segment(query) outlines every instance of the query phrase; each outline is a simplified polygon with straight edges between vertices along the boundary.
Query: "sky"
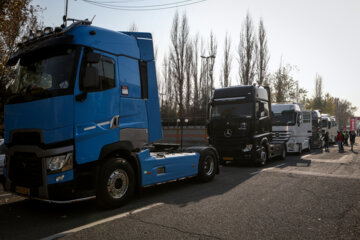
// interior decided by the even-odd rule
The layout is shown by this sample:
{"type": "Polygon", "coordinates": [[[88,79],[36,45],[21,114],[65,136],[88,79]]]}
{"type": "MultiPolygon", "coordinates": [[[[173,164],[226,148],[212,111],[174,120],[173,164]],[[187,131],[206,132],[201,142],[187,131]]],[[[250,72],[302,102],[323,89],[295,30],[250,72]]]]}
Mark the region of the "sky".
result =
{"type": "MultiPolygon", "coordinates": [[[[360,0],[206,0],[202,2],[184,7],[153,11],[122,11],[103,8],[89,4],[81,0],[69,0],[68,17],[78,19],[91,19],[96,15],[93,25],[119,31],[128,30],[131,24],[135,23],[140,31],[152,33],[158,52],[158,67],[160,67],[163,56],[170,48],[170,32],[173,18],[176,11],[180,14],[186,13],[190,28],[190,35],[194,36],[198,33],[206,41],[212,30],[218,41],[218,54],[215,71],[219,72],[221,68],[223,44],[226,33],[231,36],[233,60],[232,82],[238,85],[236,49],[239,43],[240,33],[247,12],[249,12],[256,26],[262,17],[268,40],[268,47],[270,56],[269,67],[270,72],[274,72],[279,66],[281,62],[295,66],[297,70],[293,71],[294,79],[299,81],[299,86],[308,90],[308,97],[312,97],[314,93],[314,81],[316,74],[322,75],[324,92],[349,101],[355,106],[359,108],[355,115],[360,116],[360,90],[358,86],[360,67],[360,0]]],[[[33,0],[32,4],[44,8],[43,19],[45,26],[60,26],[65,7],[65,0],[33,0]]],[[[142,5],[155,5],[181,1],[182,0],[132,0],[133,4],[142,5]]],[[[106,2],[118,2],[122,5],[130,5],[131,0],[95,0],[106,2]]],[[[219,73],[217,73],[217,86],[219,86],[219,73]]]]}

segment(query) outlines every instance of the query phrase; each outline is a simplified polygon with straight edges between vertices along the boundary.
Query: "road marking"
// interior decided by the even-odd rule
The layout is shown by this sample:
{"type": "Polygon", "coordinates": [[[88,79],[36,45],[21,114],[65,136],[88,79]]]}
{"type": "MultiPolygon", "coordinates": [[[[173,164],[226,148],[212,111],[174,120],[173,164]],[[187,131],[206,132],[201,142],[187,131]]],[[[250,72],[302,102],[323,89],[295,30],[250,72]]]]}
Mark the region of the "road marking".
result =
{"type": "MultiPolygon", "coordinates": [[[[303,175],[314,176],[325,177],[336,178],[349,179],[360,180],[360,176],[356,176],[342,175],[325,173],[301,171],[293,170],[286,170],[274,169],[270,169],[267,171],[272,172],[274,172],[288,174],[303,175]]],[[[265,170],[266,172],[266,169],[264,169],[265,170]]]]}
{"type": "Polygon", "coordinates": [[[343,156],[339,159],[332,159],[334,160],[326,159],[316,159],[318,158],[311,159],[313,158],[303,159],[302,157],[302,160],[306,160],[314,162],[318,162],[331,163],[347,163],[351,162],[351,155],[345,155],[343,156]]]}
{"type": "Polygon", "coordinates": [[[267,168],[262,169],[258,171],[250,173],[250,175],[254,175],[266,170],[274,169],[282,166],[286,164],[287,163],[282,163],[284,164],[280,164],[273,167],[267,168]]]}
{"type": "Polygon", "coordinates": [[[6,193],[8,194],[0,194],[0,197],[3,197],[13,195],[10,193],[6,193]]]}
{"type": "Polygon", "coordinates": [[[122,218],[144,211],[148,210],[155,207],[163,205],[165,203],[156,203],[148,206],[131,211],[123,213],[107,218],[97,221],[69,230],[59,233],[40,239],[43,240],[52,240],[56,239],[61,238],[69,234],[72,234],[80,231],[86,229],[93,227],[97,225],[105,223],[116,220],[122,218]]]}

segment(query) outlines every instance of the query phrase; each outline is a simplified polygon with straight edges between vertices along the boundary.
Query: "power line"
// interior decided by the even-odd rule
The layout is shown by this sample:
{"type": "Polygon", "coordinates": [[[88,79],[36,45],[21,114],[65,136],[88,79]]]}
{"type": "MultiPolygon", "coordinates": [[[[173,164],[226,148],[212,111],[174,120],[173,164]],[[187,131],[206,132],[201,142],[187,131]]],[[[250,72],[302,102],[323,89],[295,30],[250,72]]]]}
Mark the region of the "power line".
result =
{"type": "Polygon", "coordinates": [[[195,0],[184,0],[171,3],[168,3],[155,5],[135,6],[129,6],[131,5],[125,6],[121,6],[109,4],[105,4],[105,2],[96,1],[92,0],[82,0],[89,3],[93,3],[100,4],[104,6],[112,7],[123,8],[147,8],[162,7],[172,5],[176,5],[182,3],[194,1],[195,0]]]}
{"type": "Polygon", "coordinates": [[[171,3],[155,5],[141,6],[122,6],[107,4],[103,4],[105,3],[89,0],[81,0],[83,1],[89,4],[90,4],[101,7],[115,10],[130,11],[146,11],[161,10],[174,8],[186,6],[195,4],[206,1],[208,0],[185,0],[171,3]],[[191,2],[194,1],[196,2],[191,2]]]}

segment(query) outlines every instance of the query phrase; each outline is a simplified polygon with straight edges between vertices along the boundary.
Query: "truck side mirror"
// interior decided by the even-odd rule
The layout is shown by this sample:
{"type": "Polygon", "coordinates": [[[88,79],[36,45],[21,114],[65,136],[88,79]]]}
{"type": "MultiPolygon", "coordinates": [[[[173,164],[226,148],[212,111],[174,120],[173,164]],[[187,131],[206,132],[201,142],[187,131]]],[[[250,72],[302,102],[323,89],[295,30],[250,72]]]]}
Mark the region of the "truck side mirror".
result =
{"type": "Polygon", "coordinates": [[[92,66],[88,66],[86,69],[83,84],[83,86],[85,90],[94,89],[100,89],[100,82],[98,74],[98,71],[96,67],[92,66]]]}
{"type": "Polygon", "coordinates": [[[299,127],[301,123],[301,114],[299,113],[297,113],[297,123],[299,127]]]}

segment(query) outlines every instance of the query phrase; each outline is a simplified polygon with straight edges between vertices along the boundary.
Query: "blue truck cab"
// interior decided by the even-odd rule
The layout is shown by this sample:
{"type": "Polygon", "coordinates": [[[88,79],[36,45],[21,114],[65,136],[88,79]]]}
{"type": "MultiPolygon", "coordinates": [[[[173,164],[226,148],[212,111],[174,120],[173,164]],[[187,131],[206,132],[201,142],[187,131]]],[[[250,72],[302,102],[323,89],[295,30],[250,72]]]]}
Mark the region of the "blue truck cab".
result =
{"type": "Polygon", "coordinates": [[[216,150],[210,147],[193,147],[186,150],[168,153],[162,149],[154,153],[147,146],[162,138],[162,131],[152,37],[150,33],[128,32],[117,32],[93,26],[87,21],[78,21],[66,28],[46,28],[20,43],[18,51],[8,60],[8,65],[13,66],[17,64],[18,74],[12,85],[13,93],[5,106],[5,134],[6,156],[4,172],[5,178],[5,190],[31,198],[54,202],[70,202],[95,198],[100,205],[107,207],[117,207],[128,201],[136,189],[173,180],[196,176],[203,181],[210,181],[218,171],[218,158],[216,150]]]}

